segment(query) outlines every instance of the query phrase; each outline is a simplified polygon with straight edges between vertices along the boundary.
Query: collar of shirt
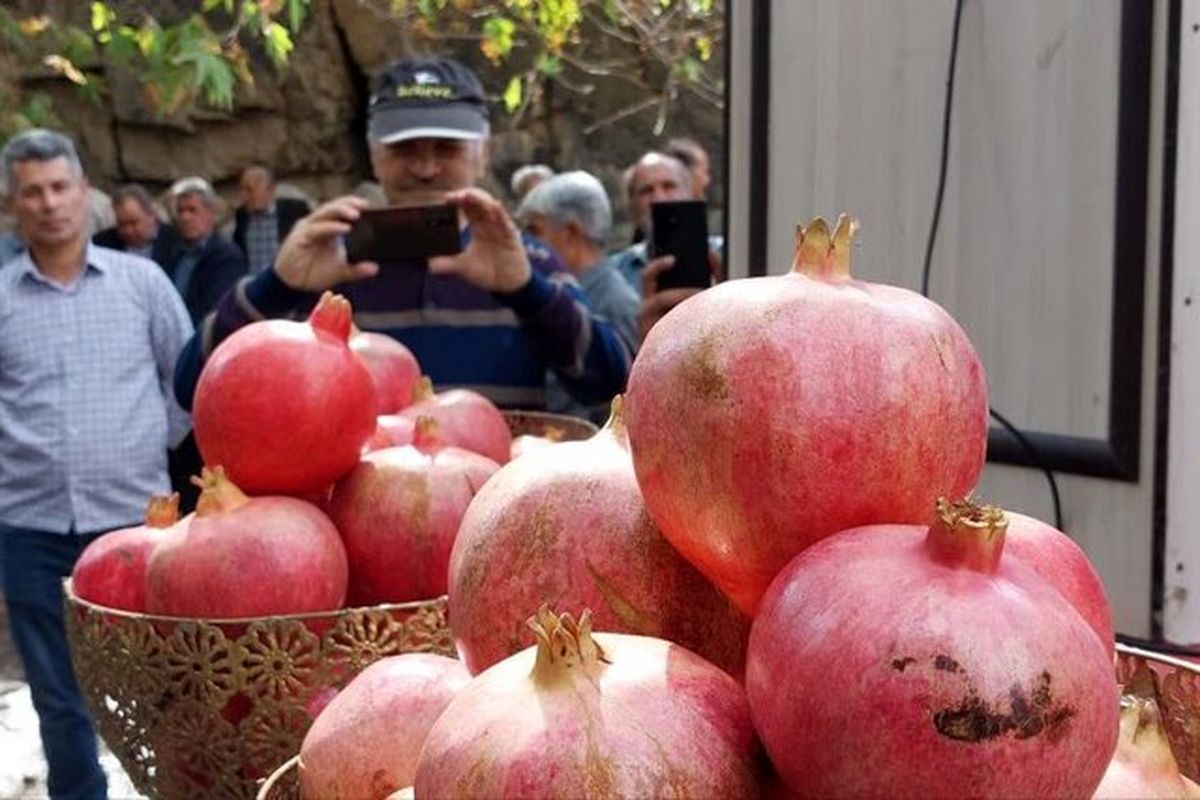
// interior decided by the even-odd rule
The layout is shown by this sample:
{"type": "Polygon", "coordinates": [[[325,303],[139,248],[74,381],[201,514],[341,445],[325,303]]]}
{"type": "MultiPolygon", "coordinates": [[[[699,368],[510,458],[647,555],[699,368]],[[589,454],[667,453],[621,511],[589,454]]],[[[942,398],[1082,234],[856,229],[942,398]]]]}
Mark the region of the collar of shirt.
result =
{"type": "MultiPolygon", "coordinates": [[[[42,274],[33,260],[32,253],[28,248],[17,257],[14,263],[18,278],[29,278],[47,284],[59,285],[42,274]]],[[[91,269],[101,273],[108,272],[110,264],[103,251],[89,241],[86,246],[85,257],[85,271],[91,269]]]]}
{"type": "Polygon", "coordinates": [[[578,275],[577,280],[581,289],[586,293],[590,293],[603,279],[606,267],[611,267],[615,268],[610,261],[602,257],[578,275]]]}
{"type": "Polygon", "coordinates": [[[277,207],[276,202],[273,201],[266,209],[250,212],[250,217],[266,218],[275,216],[277,213],[277,207]]]}

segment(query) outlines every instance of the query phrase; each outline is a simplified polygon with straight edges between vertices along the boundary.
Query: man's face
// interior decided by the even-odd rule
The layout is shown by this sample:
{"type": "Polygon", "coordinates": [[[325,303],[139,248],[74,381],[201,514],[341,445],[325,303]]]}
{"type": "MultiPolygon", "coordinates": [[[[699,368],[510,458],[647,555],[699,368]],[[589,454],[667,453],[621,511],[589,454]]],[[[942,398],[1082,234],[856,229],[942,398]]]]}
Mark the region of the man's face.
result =
{"type": "Polygon", "coordinates": [[[152,212],[145,210],[139,202],[132,197],[114,204],[114,212],[118,234],[128,247],[139,248],[149,245],[153,240],[157,232],[158,220],[152,212]]]}
{"type": "Polygon", "coordinates": [[[12,208],[22,237],[31,248],[62,246],[85,238],[88,201],[88,183],[82,175],[75,176],[66,157],[60,157],[46,161],[31,160],[17,162],[14,166],[13,184],[11,188],[12,208]]]}
{"type": "Polygon", "coordinates": [[[202,239],[211,233],[215,226],[215,220],[213,212],[199,193],[187,193],[176,199],[175,206],[175,222],[181,236],[186,242],[195,243],[202,239]]]}
{"type": "Polygon", "coordinates": [[[268,210],[274,201],[274,188],[267,177],[261,173],[251,170],[243,174],[239,186],[239,193],[244,208],[250,212],[260,212],[268,210]]]}
{"type": "Polygon", "coordinates": [[[634,171],[630,185],[631,218],[641,230],[648,231],[650,224],[650,205],[657,202],[691,199],[690,189],[686,186],[678,163],[661,158],[656,158],[640,162],[634,171]]]}
{"type": "Polygon", "coordinates": [[[702,151],[697,151],[695,161],[690,170],[691,174],[693,195],[695,199],[705,199],[707,189],[711,182],[710,163],[707,155],[702,151]]]}
{"type": "Polygon", "coordinates": [[[485,147],[483,142],[432,138],[420,138],[389,144],[372,144],[371,159],[375,175],[382,186],[389,202],[400,205],[433,204],[443,202],[447,192],[473,187],[483,175],[486,164],[485,147]]]}
{"type": "Polygon", "coordinates": [[[540,214],[532,214],[525,224],[525,229],[533,236],[544,242],[552,248],[566,266],[572,269],[581,265],[577,263],[580,253],[578,232],[569,225],[557,225],[551,220],[540,214]]]}

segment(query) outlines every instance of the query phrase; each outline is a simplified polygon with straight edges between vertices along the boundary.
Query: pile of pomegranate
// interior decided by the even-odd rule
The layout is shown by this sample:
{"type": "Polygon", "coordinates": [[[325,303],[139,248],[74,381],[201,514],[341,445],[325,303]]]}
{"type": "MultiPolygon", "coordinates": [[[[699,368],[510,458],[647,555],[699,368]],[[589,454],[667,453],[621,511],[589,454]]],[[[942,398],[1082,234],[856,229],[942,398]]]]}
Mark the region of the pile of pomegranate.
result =
{"type": "Polygon", "coordinates": [[[195,404],[197,441],[207,464],[198,511],[181,520],[156,499],[143,526],[101,537],[84,555],[75,576],[79,596],[115,608],[206,618],[261,616],[447,596],[459,660],[410,654],[380,661],[349,681],[315,719],[299,755],[300,787],[305,798],[470,797],[1093,797],[1194,790],[1176,771],[1164,783],[1161,747],[1148,757],[1125,744],[1154,714],[1122,719],[1113,662],[1113,623],[1105,591],[1083,551],[1052,525],[970,499],[984,466],[988,402],[983,366],[963,330],[941,307],[912,291],[855,280],[848,271],[855,223],[844,216],[833,231],[820,218],[798,230],[794,266],[786,275],[726,282],[683,301],[649,332],[607,426],[588,441],[512,437],[502,412],[467,389],[435,394],[410,353],[391,339],[354,331],[348,302],[324,297],[307,322],[256,322],[218,346],[200,378],[195,404]]]}

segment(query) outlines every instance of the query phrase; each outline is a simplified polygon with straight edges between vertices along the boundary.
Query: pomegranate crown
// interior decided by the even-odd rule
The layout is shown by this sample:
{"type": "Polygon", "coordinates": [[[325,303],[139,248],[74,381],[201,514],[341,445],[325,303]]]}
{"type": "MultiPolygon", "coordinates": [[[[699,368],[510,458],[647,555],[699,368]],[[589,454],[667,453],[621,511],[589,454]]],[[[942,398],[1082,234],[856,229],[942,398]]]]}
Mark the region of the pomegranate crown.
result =
{"type": "Polygon", "coordinates": [[[249,502],[249,498],[228,478],[222,465],[211,468],[203,467],[201,476],[191,476],[191,482],[202,490],[196,506],[196,516],[203,517],[215,515],[232,511],[249,502]]]}
{"type": "Polygon", "coordinates": [[[836,227],[832,233],[824,218],[817,216],[806,225],[797,225],[795,240],[795,252],[792,271],[826,279],[847,280],[851,277],[850,266],[850,252],[858,225],[857,220],[844,213],[839,216],[836,227]]]}
{"type": "Polygon", "coordinates": [[[537,650],[535,663],[531,676],[534,682],[544,687],[570,681],[571,676],[580,672],[590,673],[600,665],[608,663],[606,656],[598,643],[592,637],[591,611],[585,609],[577,623],[569,613],[556,614],[550,610],[547,604],[543,604],[535,615],[527,620],[527,624],[533,631],[537,639],[537,650]]]}
{"type": "Polygon", "coordinates": [[[353,326],[353,314],[350,302],[343,296],[326,291],[322,295],[309,318],[309,324],[317,331],[326,333],[345,343],[349,340],[353,326]]]}
{"type": "Polygon", "coordinates": [[[179,521],[179,508],[180,496],[177,492],[170,495],[154,494],[148,502],[145,518],[146,526],[154,528],[167,528],[179,521]]]}

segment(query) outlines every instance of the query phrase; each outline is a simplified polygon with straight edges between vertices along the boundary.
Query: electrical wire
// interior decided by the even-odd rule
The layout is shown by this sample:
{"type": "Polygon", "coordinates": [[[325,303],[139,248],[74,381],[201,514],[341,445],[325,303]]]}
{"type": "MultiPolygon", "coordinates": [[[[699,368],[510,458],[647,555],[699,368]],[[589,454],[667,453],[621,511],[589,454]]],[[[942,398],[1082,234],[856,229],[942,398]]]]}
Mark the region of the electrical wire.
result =
{"type": "MultiPolygon", "coordinates": [[[[933,212],[927,242],[921,280],[921,294],[929,298],[932,261],[939,229],[948,167],[955,76],[962,15],[966,0],[956,0],[950,47],[950,52],[944,102],[939,173],[933,212]]],[[[1032,463],[1044,473],[1048,482],[1054,509],[1055,526],[1060,530],[1064,529],[1060,495],[1055,475],[1031,441],[993,407],[988,406],[990,415],[1012,434],[1028,455],[1032,463]]]]}

